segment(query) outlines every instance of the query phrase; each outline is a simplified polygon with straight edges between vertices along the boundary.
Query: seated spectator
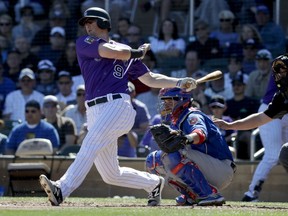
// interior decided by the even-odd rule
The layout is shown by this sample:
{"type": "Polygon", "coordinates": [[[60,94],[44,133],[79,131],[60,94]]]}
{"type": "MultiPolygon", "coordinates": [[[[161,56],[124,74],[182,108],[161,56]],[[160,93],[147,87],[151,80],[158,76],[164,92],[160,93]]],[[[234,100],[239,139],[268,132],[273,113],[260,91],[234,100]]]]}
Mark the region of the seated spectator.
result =
{"type": "Polygon", "coordinates": [[[219,40],[220,46],[222,50],[222,54],[223,56],[227,56],[228,50],[231,43],[236,43],[238,40],[238,33],[235,32],[235,17],[233,13],[229,10],[222,10],[219,14],[219,18],[220,24],[219,29],[212,32],[211,33],[210,37],[215,38],[219,40]]]}
{"type": "Polygon", "coordinates": [[[11,48],[9,44],[8,39],[0,34],[0,61],[1,63],[5,63],[7,61],[7,57],[9,52],[11,48]]]}
{"type": "Polygon", "coordinates": [[[43,45],[40,50],[39,49],[38,55],[40,59],[48,59],[53,62],[54,66],[57,63],[65,49],[66,38],[66,34],[64,28],[57,26],[58,27],[54,27],[51,29],[49,41],[50,41],[49,45],[43,45]]]}
{"type": "Polygon", "coordinates": [[[256,18],[256,27],[260,34],[262,38],[265,48],[269,50],[272,54],[273,56],[277,56],[282,54],[286,52],[285,47],[286,42],[285,35],[282,28],[272,20],[270,16],[270,12],[267,6],[263,5],[259,5],[256,9],[255,20],[256,18]]]}
{"type": "Polygon", "coordinates": [[[19,120],[24,121],[25,119],[25,104],[32,99],[35,100],[41,105],[43,104],[43,99],[44,95],[41,93],[35,90],[34,89],[36,83],[35,79],[35,75],[33,71],[29,68],[25,68],[21,70],[19,77],[19,83],[20,89],[12,91],[7,95],[4,106],[3,117],[4,120],[14,120],[18,121],[19,120]]]}
{"type": "Polygon", "coordinates": [[[243,50],[243,58],[242,65],[243,73],[247,74],[248,75],[254,70],[256,69],[256,65],[255,58],[257,53],[259,49],[259,44],[257,44],[253,39],[249,39],[242,44],[243,50]]]}
{"type": "Polygon", "coordinates": [[[6,76],[8,77],[16,83],[18,87],[18,79],[21,68],[22,61],[21,60],[21,54],[16,50],[12,50],[8,52],[7,58],[3,65],[4,67],[4,76],[6,76]]]}
{"type": "Polygon", "coordinates": [[[147,129],[149,125],[150,118],[151,118],[147,107],[146,104],[143,103],[137,99],[136,98],[136,94],[135,87],[132,82],[128,82],[128,90],[130,93],[132,105],[136,111],[136,115],[134,124],[132,128],[133,131],[137,133],[137,134],[140,138],[143,136],[147,129]]]}
{"type": "Polygon", "coordinates": [[[70,73],[66,71],[60,71],[58,75],[57,85],[58,85],[59,92],[56,96],[59,102],[59,104],[62,111],[66,106],[67,106],[71,104],[76,104],[76,96],[75,92],[72,91],[72,87],[73,83],[72,78],[70,73]]]}
{"type": "Polygon", "coordinates": [[[62,115],[70,118],[74,120],[77,130],[78,137],[83,126],[87,121],[86,111],[85,102],[85,86],[82,84],[77,87],[76,93],[77,99],[76,97],[77,104],[68,106],[63,110],[62,115]]]}
{"type": "Polygon", "coordinates": [[[0,35],[4,36],[7,40],[8,44],[8,48],[9,47],[11,48],[13,45],[13,36],[12,31],[13,25],[13,21],[12,17],[8,14],[1,14],[0,17],[0,35]]]}
{"type": "Polygon", "coordinates": [[[19,37],[21,36],[27,38],[30,44],[32,41],[32,40],[37,32],[41,29],[39,25],[35,24],[34,19],[34,10],[32,6],[26,5],[28,6],[23,6],[20,10],[20,16],[21,16],[19,24],[13,27],[12,32],[13,38],[19,37]]]}
{"type": "Polygon", "coordinates": [[[37,67],[38,69],[38,80],[35,89],[45,95],[56,95],[59,91],[58,86],[55,80],[55,77],[56,69],[51,61],[47,59],[45,59],[40,61],[39,62],[37,67]]]}
{"type": "Polygon", "coordinates": [[[200,68],[201,63],[201,59],[199,59],[198,52],[195,50],[188,50],[185,54],[185,68],[180,70],[172,71],[171,73],[171,77],[182,78],[189,77],[193,77],[193,78],[197,77],[197,75],[203,76],[208,73],[200,68]]]}
{"type": "Polygon", "coordinates": [[[128,29],[127,36],[127,44],[131,47],[135,49],[136,49],[140,46],[146,42],[142,36],[142,34],[141,27],[135,24],[131,24],[128,29]]]}
{"type": "Polygon", "coordinates": [[[45,4],[45,1],[31,0],[27,1],[19,0],[17,1],[13,1],[16,3],[14,7],[15,20],[16,22],[20,22],[21,18],[21,10],[23,6],[23,4],[25,5],[29,4],[33,9],[35,18],[38,20],[39,19],[43,19],[44,16],[45,18],[45,6],[47,6],[47,4],[45,4]]]}
{"type": "MultiPolygon", "coordinates": [[[[227,109],[224,113],[224,115],[230,116],[234,122],[236,119],[241,119],[253,113],[257,112],[259,105],[259,101],[245,96],[246,81],[244,79],[243,74],[237,74],[237,75],[232,81],[233,90],[234,96],[232,99],[226,100],[227,108],[227,109]]],[[[238,159],[249,159],[250,157],[250,153],[249,148],[250,144],[251,130],[246,130],[248,131],[237,131],[236,142],[236,146],[237,146],[236,150],[238,159]]]]}
{"type": "Polygon", "coordinates": [[[5,76],[3,76],[4,68],[3,70],[3,66],[0,62],[0,118],[2,118],[2,113],[4,108],[4,104],[6,97],[8,94],[16,89],[16,84],[9,78],[5,76]]]}
{"type": "Polygon", "coordinates": [[[195,38],[192,38],[186,47],[186,52],[189,50],[195,50],[198,52],[199,58],[203,60],[217,58],[222,57],[222,54],[219,42],[219,40],[215,38],[210,38],[210,33],[209,24],[202,20],[197,20],[194,26],[195,38]]]}
{"type": "Polygon", "coordinates": [[[127,44],[128,42],[127,35],[128,37],[128,30],[131,24],[130,20],[128,18],[124,17],[120,17],[117,22],[117,29],[116,27],[117,31],[116,33],[113,37],[116,39],[117,38],[116,42],[117,41],[121,43],[127,44]]]}
{"type": "Polygon", "coordinates": [[[22,36],[20,36],[15,38],[15,50],[16,50],[20,53],[21,63],[20,67],[22,68],[26,68],[27,67],[35,71],[37,70],[37,65],[39,61],[39,57],[30,51],[31,45],[31,44],[27,38],[22,36]]]}
{"type": "Polygon", "coordinates": [[[150,38],[151,48],[151,49],[156,56],[160,58],[177,57],[179,57],[183,55],[185,50],[185,46],[186,46],[184,39],[180,38],[178,34],[178,30],[177,23],[174,21],[170,19],[165,19],[161,24],[159,32],[158,38],[152,37],[150,38]]]}
{"type": "Polygon", "coordinates": [[[74,120],[68,117],[61,116],[60,113],[60,108],[58,103],[58,99],[54,96],[52,95],[48,95],[44,97],[43,106],[43,113],[45,118],[44,120],[51,124],[55,127],[57,131],[59,136],[60,142],[59,150],[60,150],[67,146],[76,144],[76,140],[77,136],[76,131],[76,126],[74,120]]]}
{"type": "MultiPolygon", "coordinates": [[[[5,134],[1,133],[0,134],[0,155],[4,154],[5,153],[5,149],[7,144],[7,140],[8,138],[5,134]]],[[[4,121],[0,119],[0,128],[1,130],[4,126],[5,128],[5,124],[4,121]]]]}
{"type": "Polygon", "coordinates": [[[81,70],[78,63],[76,53],[76,48],[75,41],[68,41],[65,47],[65,51],[63,52],[62,53],[59,59],[56,64],[56,67],[58,71],[69,71],[73,77],[76,76],[81,75],[81,70]]]}
{"type": "Polygon", "coordinates": [[[132,130],[127,133],[128,134],[122,135],[122,136],[118,138],[118,156],[127,157],[137,157],[136,149],[138,145],[138,138],[137,133],[132,130]]]}
{"type": "Polygon", "coordinates": [[[266,49],[262,49],[257,52],[256,59],[256,68],[258,68],[250,73],[248,81],[245,92],[245,95],[249,97],[260,101],[261,99],[264,95],[266,91],[267,87],[271,74],[271,66],[272,56],[270,52],[266,49]]]}
{"type": "Polygon", "coordinates": [[[25,122],[14,127],[10,133],[8,138],[6,147],[5,154],[15,154],[18,147],[21,142],[27,139],[38,138],[42,138],[49,139],[51,142],[55,153],[59,146],[59,138],[58,134],[56,130],[52,125],[41,119],[42,115],[40,105],[36,100],[30,100],[25,105],[25,122]]]}

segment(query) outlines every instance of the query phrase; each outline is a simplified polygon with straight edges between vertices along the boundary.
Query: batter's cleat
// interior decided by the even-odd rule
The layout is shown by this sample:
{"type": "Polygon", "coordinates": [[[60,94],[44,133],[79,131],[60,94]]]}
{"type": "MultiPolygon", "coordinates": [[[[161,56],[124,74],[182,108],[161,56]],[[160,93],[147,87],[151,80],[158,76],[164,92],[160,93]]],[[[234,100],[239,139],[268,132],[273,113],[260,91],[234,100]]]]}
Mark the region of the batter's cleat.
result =
{"type": "Polygon", "coordinates": [[[225,198],[219,194],[217,193],[212,193],[212,194],[207,197],[207,198],[199,200],[199,201],[197,205],[200,206],[223,206],[221,205],[225,204],[225,198]]]}
{"type": "Polygon", "coordinates": [[[149,193],[148,198],[148,206],[156,206],[160,205],[161,199],[161,194],[164,187],[165,181],[163,177],[159,176],[160,181],[158,185],[152,190],[153,191],[149,193]]]}
{"type": "Polygon", "coordinates": [[[59,206],[63,201],[62,193],[60,188],[56,186],[56,184],[52,181],[48,179],[45,175],[40,175],[39,180],[40,178],[40,183],[42,187],[48,196],[48,198],[52,206],[59,206]]]}
{"type": "Polygon", "coordinates": [[[182,194],[181,195],[175,198],[176,204],[176,205],[181,206],[192,206],[190,205],[196,204],[196,201],[191,198],[186,196],[187,195],[182,194]]]}
{"type": "Polygon", "coordinates": [[[258,197],[251,197],[247,195],[244,195],[244,197],[242,199],[243,202],[258,202],[258,200],[259,202],[258,197]]]}

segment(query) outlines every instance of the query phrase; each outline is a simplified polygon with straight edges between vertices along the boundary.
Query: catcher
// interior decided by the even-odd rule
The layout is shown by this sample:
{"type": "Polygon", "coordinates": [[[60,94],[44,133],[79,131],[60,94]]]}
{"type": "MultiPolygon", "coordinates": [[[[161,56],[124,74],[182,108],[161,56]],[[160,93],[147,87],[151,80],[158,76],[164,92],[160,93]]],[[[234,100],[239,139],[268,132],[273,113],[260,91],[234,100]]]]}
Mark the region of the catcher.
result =
{"type": "Polygon", "coordinates": [[[194,204],[201,205],[221,205],[225,203],[225,198],[217,191],[223,189],[229,185],[233,178],[236,168],[232,155],[226,142],[221,135],[219,130],[207,115],[196,109],[191,107],[192,99],[190,93],[184,92],[178,88],[161,89],[159,96],[162,104],[160,107],[161,111],[162,119],[171,119],[170,126],[159,124],[151,127],[151,132],[159,146],[160,150],[152,152],[146,157],[146,167],[149,172],[166,177],[167,183],[182,194],[176,198],[177,205],[190,205],[194,204]]]}

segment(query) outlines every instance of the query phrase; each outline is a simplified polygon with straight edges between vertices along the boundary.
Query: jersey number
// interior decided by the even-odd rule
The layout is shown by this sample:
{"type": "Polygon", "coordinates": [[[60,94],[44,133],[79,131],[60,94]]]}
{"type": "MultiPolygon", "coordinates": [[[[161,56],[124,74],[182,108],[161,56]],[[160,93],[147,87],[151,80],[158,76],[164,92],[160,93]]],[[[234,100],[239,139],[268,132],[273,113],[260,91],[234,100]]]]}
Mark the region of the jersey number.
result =
{"type": "Polygon", "coordinates": [[[118,65],[115,65],[114,68],[114,72],[113,73],[114,77],[118,78],[119,79],[123,78],[124,74],[124,70],[122,66],[118,65]]]}

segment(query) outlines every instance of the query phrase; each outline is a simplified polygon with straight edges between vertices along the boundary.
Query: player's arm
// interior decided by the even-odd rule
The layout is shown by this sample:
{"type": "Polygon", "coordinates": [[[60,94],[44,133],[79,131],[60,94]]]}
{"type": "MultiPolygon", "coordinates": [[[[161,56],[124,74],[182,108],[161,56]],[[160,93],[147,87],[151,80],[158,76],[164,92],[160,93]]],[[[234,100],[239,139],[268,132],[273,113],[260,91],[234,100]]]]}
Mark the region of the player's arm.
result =
{"type": "Polygon", "coordinates": [[[123,60],[128,60],[131,58],[143,58],[148,50],[150,49],[150,45],[149,44],[145,44],[141,45],[138,49],[132,49],[128,46],[123,46],[115,44],[105,43],[100,43],[99,46],[98,51],[100,56],[104,58],[114,59],[123,60]]]}
{"type": "Polygon", "coordinates": [[[161,74],[151,73],[153,72],[148,72],[138,78],[141,82],[150,87],[157,88],[168,88],[179,87],[185,89],[187,90],[185,91],[190,91],[195,88],[197,87],[197,83],[195,79],[191,78],[180,78],[169,77],[165,75],[161,74]]]}
{"type": "Polygon", "coordinates": [[[245,118],[241,119],[231,122],[227,122],[223,120],[219,119],[213,119],[213,122],[219,127],[226,130],[230,129],[235,130],[248,130],[256,128],[273,120],[273,119],[269,117],[263,112],[259,112],[259,113],[252,114],[248,116],[245,118]]]}

